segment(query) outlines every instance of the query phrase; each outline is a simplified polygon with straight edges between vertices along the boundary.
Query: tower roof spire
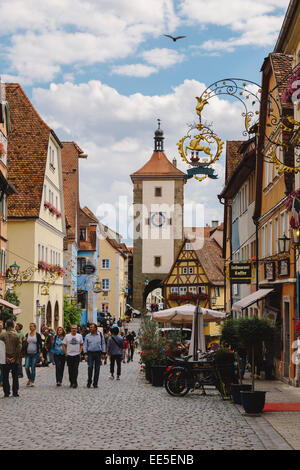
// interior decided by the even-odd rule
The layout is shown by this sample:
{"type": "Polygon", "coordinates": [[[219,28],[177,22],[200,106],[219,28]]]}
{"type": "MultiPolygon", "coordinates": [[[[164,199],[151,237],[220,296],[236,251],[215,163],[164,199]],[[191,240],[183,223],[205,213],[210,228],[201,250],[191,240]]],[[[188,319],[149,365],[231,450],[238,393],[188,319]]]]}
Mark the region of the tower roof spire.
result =
{"type": "Polygon", "coordinates": [[[159,119],[157,119],[158,123],[158,128],[155,132],[154,140],[155,144],[154,151],[158,152],[162,152],[164,151],[163,144],[164,139],[164,135],[163,131],[160,126],[161,122],[161,120],[159,119]]]}

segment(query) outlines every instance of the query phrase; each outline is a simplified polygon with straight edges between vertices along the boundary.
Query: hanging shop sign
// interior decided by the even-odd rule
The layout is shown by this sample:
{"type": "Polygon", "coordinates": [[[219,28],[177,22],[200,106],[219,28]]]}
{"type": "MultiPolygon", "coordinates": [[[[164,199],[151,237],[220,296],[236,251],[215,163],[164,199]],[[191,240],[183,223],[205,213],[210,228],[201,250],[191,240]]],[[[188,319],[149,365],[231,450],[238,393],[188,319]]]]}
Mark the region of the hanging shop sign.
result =
{"type": "Polygon", "coordinates": [[[270,281],[274,281],[275,279],[275,262],[268,262],[264,264],[265,278],[266,280],[270,281]]]}
{"type": "Polygon", "coordinates": [[[96,269],[94,265],[90,264],[86,264],[83,268],[84,274],[85,274],[89,275],[94,274],[96,269]]]}
{"type": "Polygon", "coordinates": [[[245,283],[246,284],[251,283],[252,275],[252,264],[250,263],[230,263],[229,268],[229,276],[232,281],[236,284],[241,284],[245,283]]]}
{"type": "Polygon", "coordinates": [[[290,272],[290,261],[288,257],[287,259],[283,259],[278,261],[278,276],[282,277],[283,276],[289,276],[290,272]]]}

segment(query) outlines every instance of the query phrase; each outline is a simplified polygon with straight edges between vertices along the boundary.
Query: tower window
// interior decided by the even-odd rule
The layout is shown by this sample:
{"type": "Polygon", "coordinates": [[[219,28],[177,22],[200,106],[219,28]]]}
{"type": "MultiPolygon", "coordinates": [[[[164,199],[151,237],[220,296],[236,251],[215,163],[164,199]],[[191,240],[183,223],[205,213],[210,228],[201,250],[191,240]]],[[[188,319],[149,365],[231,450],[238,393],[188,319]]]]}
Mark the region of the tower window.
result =
{"type": "Polygon", "coordinates": [[[160,187],[155,187],[155,196],[157,197],[161,197],[162,195],[162,188],[160,187]]]}
{"type": "Polygon", "coordinates": [[[154,256],[154,263],[155,267],[157,267],[161,266],[161,258],[160,256],[156,256],[155,258],[154,256]]]}

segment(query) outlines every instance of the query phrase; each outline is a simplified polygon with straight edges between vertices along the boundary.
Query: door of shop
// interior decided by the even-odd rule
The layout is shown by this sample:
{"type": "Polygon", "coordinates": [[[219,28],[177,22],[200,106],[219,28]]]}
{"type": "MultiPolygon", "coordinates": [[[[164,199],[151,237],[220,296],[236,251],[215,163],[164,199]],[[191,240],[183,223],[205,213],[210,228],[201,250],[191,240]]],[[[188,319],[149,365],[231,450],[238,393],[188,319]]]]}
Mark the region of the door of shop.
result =
{"type": "Polygon", "coordinates": [[[284,302],[284,309],[283,330],[283,362],[284,360],[283,369],[283,376],[289,378],[290,368],[290,303],[288,302],[284,302]]]}

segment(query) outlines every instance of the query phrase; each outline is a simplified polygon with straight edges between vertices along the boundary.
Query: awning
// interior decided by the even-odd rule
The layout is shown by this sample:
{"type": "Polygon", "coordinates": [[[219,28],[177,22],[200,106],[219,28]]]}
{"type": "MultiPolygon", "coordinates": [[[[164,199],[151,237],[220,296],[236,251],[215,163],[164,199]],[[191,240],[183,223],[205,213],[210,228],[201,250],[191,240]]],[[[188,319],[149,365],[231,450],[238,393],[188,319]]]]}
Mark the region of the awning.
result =
{"type": "Polygon", "coordinates": [[[241,300],[237,302],[232,305],[232,310],[241,313],[243,309],[245,309],[262,299],[275,290],[273,289],[259,289],[259,290],[253,293],[241,300]]]}
{"type": "Polygon", "coordinates": [[[5,300],[0,298],[0,306],[3,305],[3,306],[11,308],[13,310],[13,314],[16,315],[17,315],[23,312],[22,311],[19,307],[6,301],[5,300]]]}

